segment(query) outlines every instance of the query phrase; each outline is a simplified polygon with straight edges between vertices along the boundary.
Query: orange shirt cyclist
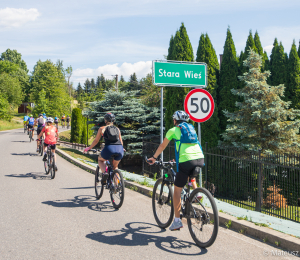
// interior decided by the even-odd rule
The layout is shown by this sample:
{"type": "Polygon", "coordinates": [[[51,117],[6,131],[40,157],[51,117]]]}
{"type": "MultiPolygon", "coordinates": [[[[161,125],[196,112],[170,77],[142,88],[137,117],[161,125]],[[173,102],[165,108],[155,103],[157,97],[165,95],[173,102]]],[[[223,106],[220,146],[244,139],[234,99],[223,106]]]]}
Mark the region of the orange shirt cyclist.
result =
{"type": "MultiPolygon", "coordinates": [[[[55,165],[56,165],[56,157],[55,153],[56,143],[59,136],[57,128],[53,125],[54,119],[48,116],[45,127],[42,130],[38,137],[38,139],[40,138],[43,133],[45,133],[44,148],[44,154],[43,161],[46,161],[47,159],[47,155],[46,150],[49,144],[51,149],[54,154],[55,165]]],[[[57,172],[57,166],[55,166],[55,169],[57,172]]]]}

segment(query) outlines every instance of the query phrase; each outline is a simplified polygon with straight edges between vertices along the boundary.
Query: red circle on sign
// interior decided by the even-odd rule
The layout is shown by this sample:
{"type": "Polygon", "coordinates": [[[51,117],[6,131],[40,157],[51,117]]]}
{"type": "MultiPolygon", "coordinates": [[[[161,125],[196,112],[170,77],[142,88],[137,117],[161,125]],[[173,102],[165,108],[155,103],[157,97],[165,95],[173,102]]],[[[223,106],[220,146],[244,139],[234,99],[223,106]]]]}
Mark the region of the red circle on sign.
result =
{"type": "Polygon", "coordinates": [[[189,114],[190,118],[191,119],[196,122],[201,123],[202,123],[208,120],[212,115],[214,111],[214,101],[210,93],[207,91],[203,89],[195,89],[191,91],[190,91],[185,98],[184,102],[184,106],[185,112],[189,114]],[[205,118],[199,119],[192,116],[188,109],[188,101],[192,94],[197,93],[197,92],[201,92],[205,94],[209,99],[211,103],[211,109],[209,113],[205,118]]]}

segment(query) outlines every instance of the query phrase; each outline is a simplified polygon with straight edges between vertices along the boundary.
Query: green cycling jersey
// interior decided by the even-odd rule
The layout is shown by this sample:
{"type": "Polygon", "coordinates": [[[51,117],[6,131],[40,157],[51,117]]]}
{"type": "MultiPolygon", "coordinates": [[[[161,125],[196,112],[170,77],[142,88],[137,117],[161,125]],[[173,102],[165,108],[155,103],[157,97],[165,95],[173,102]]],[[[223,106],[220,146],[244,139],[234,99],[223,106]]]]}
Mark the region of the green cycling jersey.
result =
{"type": "MultiPolygon", "coordinates": [[[[199,145],[200,144],[194,143],[195,144],[187,143],[182,143],[181,146],[179,154],[179,163],[182,163],[188,161],[204,158],[204,155],[199,145]]],[[[178,127],[172,127],[166,134],[166,138],[170,141],[173,139],[180,140],[181,134],[180,128],[178,127]]],[[[178,141],[176,142],[177,152],[180,142],[180,141],[178,141]]]]}

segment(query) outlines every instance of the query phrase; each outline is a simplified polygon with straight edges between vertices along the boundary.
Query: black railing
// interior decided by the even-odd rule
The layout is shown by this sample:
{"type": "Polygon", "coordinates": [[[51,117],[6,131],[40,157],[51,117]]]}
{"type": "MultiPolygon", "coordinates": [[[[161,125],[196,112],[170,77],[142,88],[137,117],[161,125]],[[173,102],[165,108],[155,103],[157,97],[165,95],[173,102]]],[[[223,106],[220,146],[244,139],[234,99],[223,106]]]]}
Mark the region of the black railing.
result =
{"type": "MultiPolygon", "coordinates": [[[[235,148],[221,148],[223,147],[207,148],[207,143],[204,152],[206,165],[203,170],[202,178],[202,182],[207,189],[217,198],[228,203],[250,210],[254,210],[278,217],[298,222],[300,222],[300,158],[299,154],[264,154],[260,151],[256,152],[239,150],[235,148]]],[[[159,140],[143,140],[143,155],[152,156],[159,144],[159,140]]],[[[164,153],[164,160],[169,160],[175,158],[174,153],[174,146],[169,144],[164,153]]],[[[143,167],[143,171],[151,176],[156,173],[159,175],[157,168],[144,163],[143,167]]]]}

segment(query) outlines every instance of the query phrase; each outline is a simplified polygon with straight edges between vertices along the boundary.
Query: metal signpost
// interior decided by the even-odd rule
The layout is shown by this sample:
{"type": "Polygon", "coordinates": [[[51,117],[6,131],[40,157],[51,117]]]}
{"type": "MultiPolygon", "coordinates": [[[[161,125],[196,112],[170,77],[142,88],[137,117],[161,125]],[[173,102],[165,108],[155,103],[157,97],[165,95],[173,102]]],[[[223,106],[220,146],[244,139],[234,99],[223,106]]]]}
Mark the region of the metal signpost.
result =
{"type": "MultiPolygon", "coordinates": [[[[205,88],[207,85],[207,67],[205,63],[197,62],[174,61],[158,60],[152,62],[152,76],[153,84],[161,87],[161,102],[160,106],[161,112],[161,123],[160,130],[161,138],[161,144],[163,141],[163,86],[172,87],[184,87],[205,88]]],[[[201,143],[201,127],[199,122],[198,125],[198,137],[201,143]]],[[[161,153],[161,158],[163,158],[163,153],[161,153]]]]}
{"type": "MultiPolygon", "coordinates": [[[[191,119],[196,122],[198,122],[198,136],[200,144],[201,146],[201,132],[200,123],[202,123],[208,120],[213,115],[215,104],[214,106],[214,101],[210,93],[207,91],[203,89],[195,89],[191,91],[187,94],[187,95],[184,102],[184,106],[185,112],[189,114],[190,118],[191,119]]],[[[199,186],[202,187],[202,170],[200,170],[199,179],[199,186]]]]}

